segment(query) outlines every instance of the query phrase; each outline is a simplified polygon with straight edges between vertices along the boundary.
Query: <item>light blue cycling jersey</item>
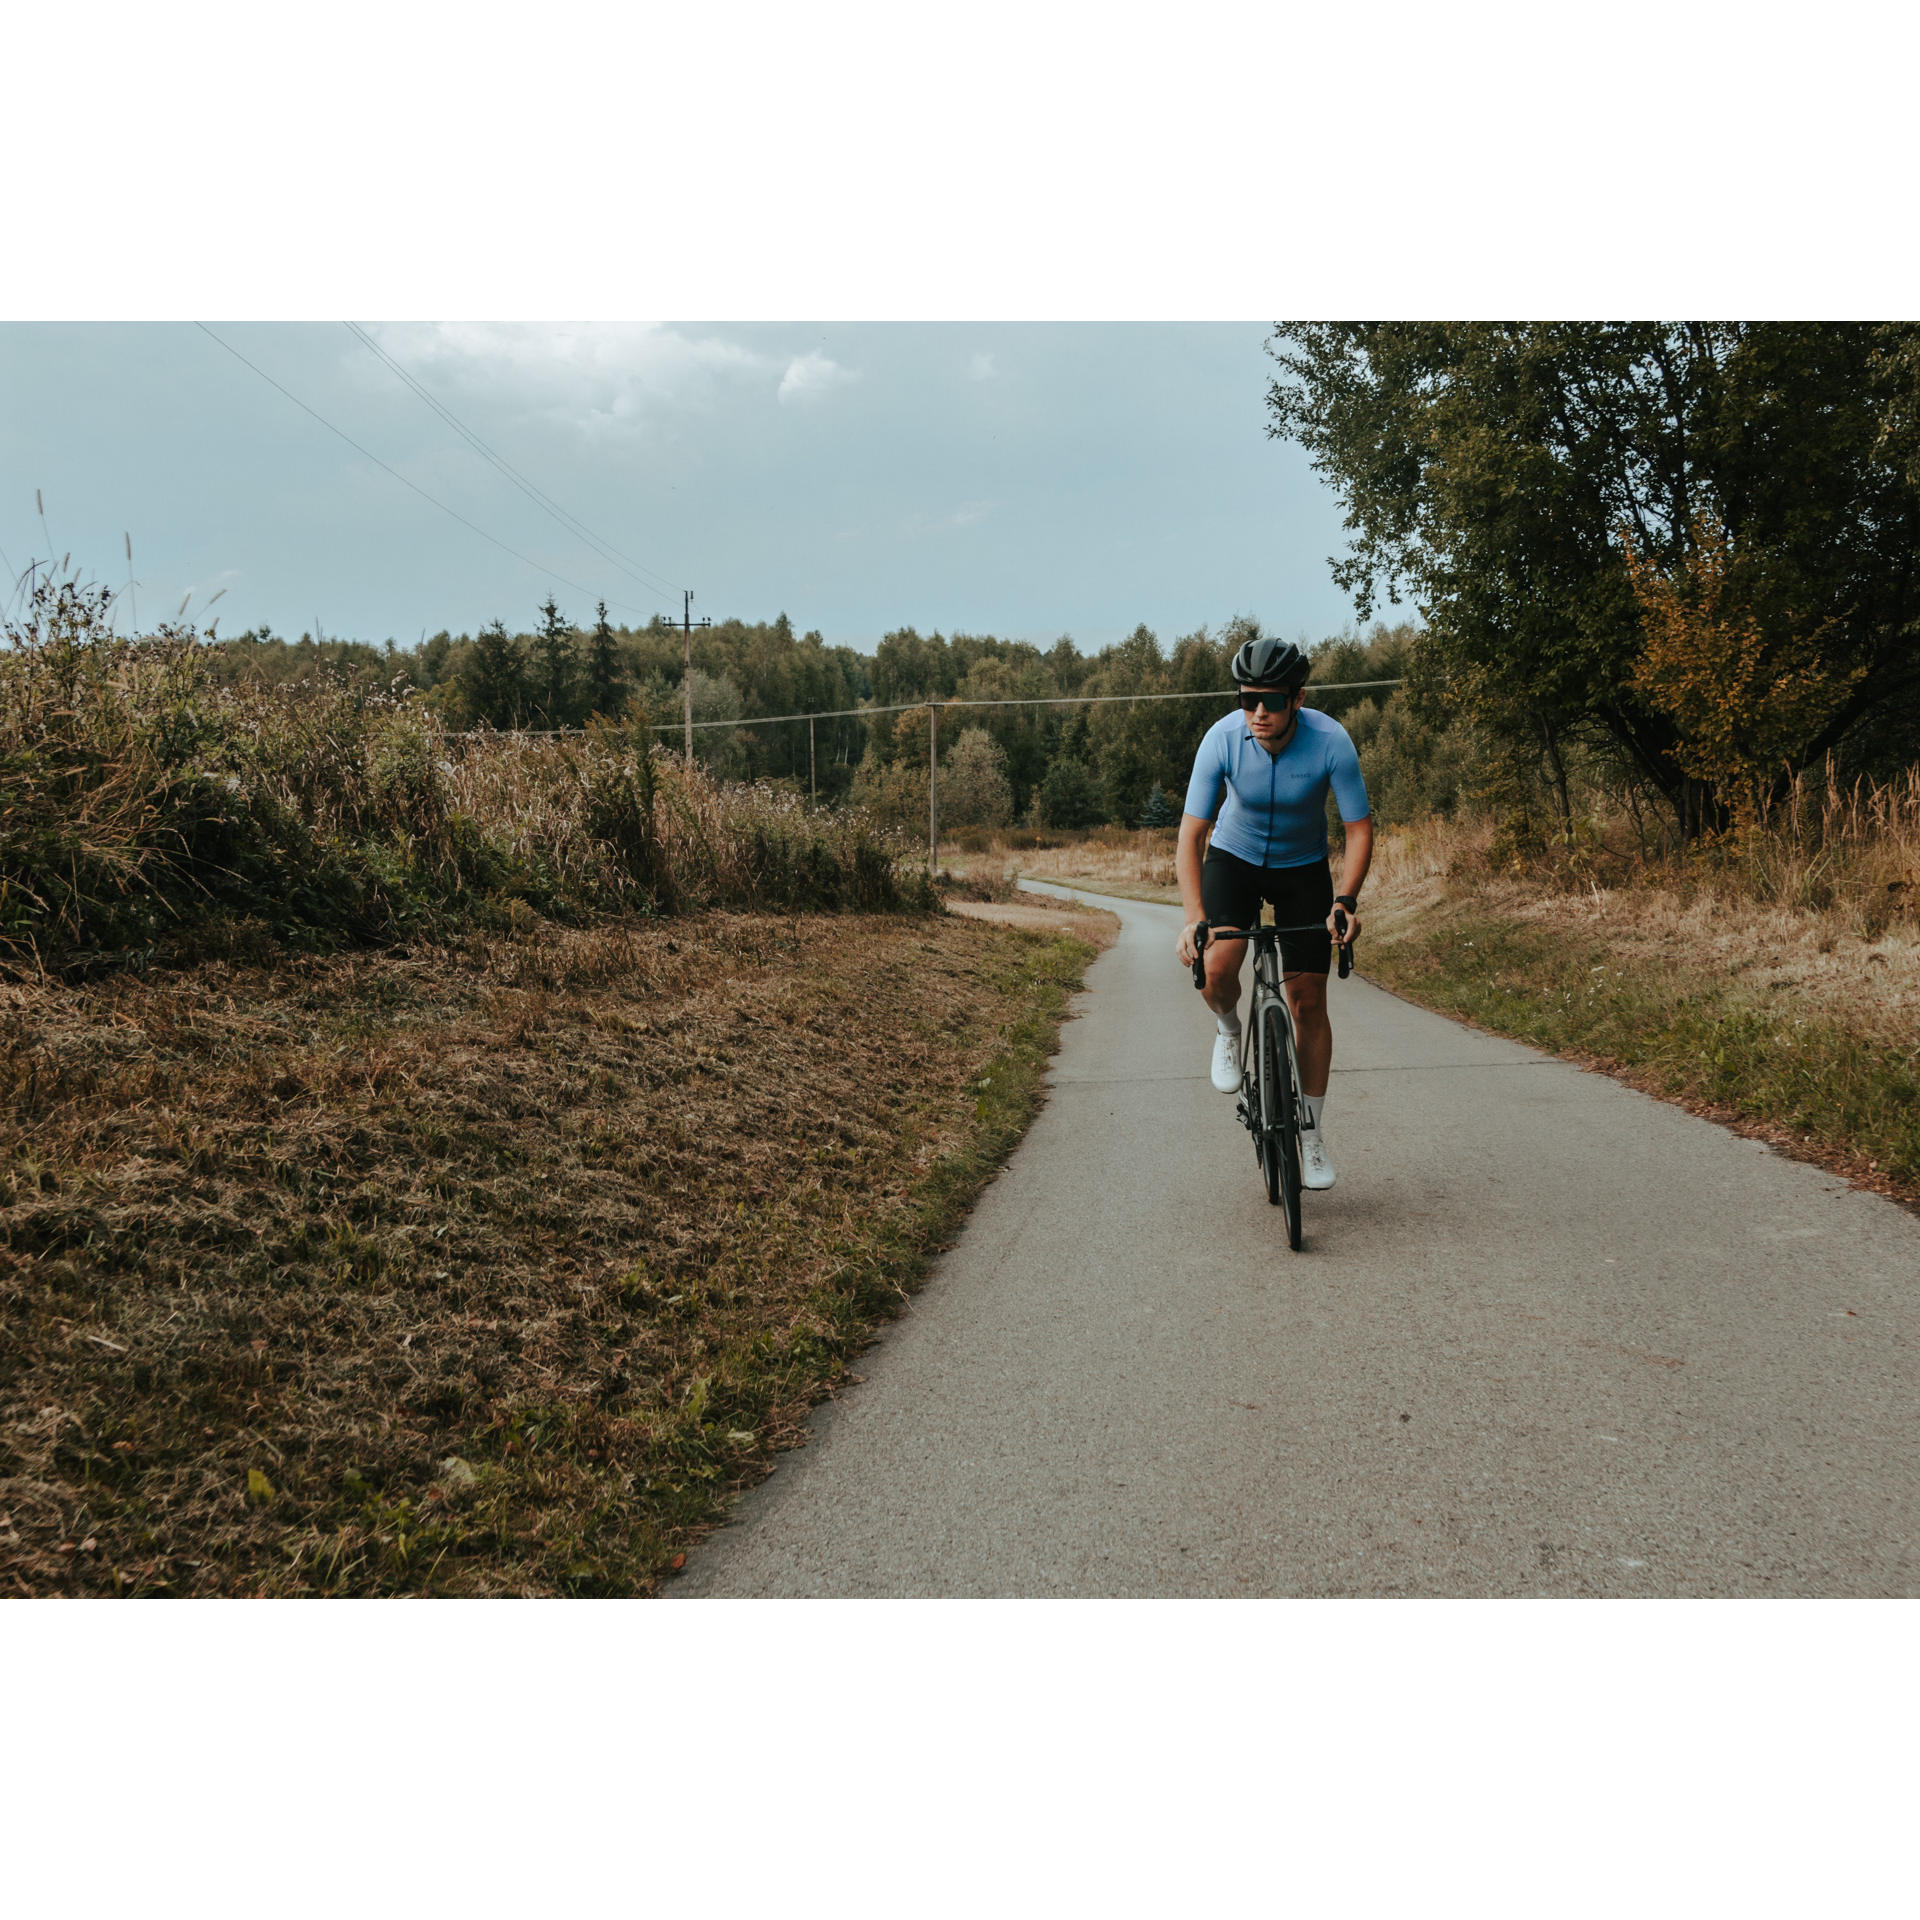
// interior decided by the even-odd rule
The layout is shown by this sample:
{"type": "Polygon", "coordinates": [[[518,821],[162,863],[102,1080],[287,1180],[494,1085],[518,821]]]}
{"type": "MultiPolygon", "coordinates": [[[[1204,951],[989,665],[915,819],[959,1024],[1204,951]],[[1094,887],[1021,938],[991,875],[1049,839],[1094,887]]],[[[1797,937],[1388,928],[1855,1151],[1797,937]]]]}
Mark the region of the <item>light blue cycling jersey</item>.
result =
{"type": "Polygon", "coordinates": [[[1354,744],[1336,720],[1303,706],[1292,738],[1276,757],[1255,739],[1243,711],[1235,709],[1209,729],[1197,751],[1184,806],[1185,813],[1216,822],[1210,844],[1259,867],[1282,868],[1310,864],[1327,857],[1325,799],[1331,787],[1345,823],[1367,817],[1370,807],[1354,744]]]}

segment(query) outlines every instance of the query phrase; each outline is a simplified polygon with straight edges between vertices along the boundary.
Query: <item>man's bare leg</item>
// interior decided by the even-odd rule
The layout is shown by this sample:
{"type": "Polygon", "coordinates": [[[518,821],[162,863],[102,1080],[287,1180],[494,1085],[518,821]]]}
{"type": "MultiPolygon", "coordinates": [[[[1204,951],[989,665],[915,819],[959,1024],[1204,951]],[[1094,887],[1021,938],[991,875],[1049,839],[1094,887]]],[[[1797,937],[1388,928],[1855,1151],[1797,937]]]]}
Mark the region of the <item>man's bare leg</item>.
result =
{"type": "Polygon", "coordinates": [[[1208,944],[1205,953],[1205,984],[1202,994],[1204,1002],[1219,1018],[1235,1015],[1241,995],[1241,979],[1247,943],[1243,941],[1221,941],[1208,944]]]}
{"type": "Polygon", "coordinates": [[[1317,974],[1292,974],[1284,976],[1283,984],[1294,1019],[1303,1092],[1311,1099],[1324,1098],[1328,1087],[1332,1049],[1332,1037],[1326,997],[1326,976],[1317,974]]]}

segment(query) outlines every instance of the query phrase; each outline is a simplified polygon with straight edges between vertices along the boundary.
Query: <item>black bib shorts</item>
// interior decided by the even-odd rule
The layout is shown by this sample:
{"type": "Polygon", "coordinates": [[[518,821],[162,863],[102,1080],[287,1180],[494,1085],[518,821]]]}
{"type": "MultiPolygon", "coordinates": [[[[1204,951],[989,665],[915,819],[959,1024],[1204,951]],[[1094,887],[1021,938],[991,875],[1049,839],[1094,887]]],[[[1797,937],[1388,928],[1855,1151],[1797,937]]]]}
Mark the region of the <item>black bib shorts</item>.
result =
{"type": "Polygon", "coordinates": [[[1335,903],[1329,859],[1286,868],[1262,868],[1214,846],[1209,848],[1202,869],[1202,906],[1209,925],[1243,928],[1258,924],[1261,902],[1271,902],[1277,926],[1318,925],[1317,933],[1284,936],[1280,942],[1283,973],[1328,974],[1331,970],[1333,941],[1324,924],[1335,903]]]}

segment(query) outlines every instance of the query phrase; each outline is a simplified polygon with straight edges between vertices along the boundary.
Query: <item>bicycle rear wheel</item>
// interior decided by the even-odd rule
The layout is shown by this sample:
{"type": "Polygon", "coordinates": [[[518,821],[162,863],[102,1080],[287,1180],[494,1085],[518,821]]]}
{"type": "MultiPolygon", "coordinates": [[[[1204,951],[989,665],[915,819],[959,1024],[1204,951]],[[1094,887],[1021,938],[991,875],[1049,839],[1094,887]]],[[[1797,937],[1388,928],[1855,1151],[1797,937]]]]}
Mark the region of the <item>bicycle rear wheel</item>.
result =
{"type": "Polygon", "coordinates": [[[1302,1245],[1301,1175],[1299,1121],[1290,1026],[1281,1006],[1270,1004],[1263,1009],[1259,1038],[1262,1169],[1266,1178],[1269,1202],[1283,1207],[1288,1244],[1296,1252],[1302,1245]]]}

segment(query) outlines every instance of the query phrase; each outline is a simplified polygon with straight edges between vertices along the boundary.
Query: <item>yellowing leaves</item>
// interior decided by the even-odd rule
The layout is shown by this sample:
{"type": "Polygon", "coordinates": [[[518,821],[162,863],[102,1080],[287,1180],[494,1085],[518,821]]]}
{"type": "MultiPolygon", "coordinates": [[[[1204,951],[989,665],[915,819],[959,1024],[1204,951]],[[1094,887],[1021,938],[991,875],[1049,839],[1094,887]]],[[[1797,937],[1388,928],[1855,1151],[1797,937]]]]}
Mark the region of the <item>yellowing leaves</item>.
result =
{"type": "Polygon", "coordinates": [[[1627,541],[1627,566],[1641,615],[1645,646],[1629,682],[1672,721],[1681,737],[1674,756],[1687,774],[1712,784],[1743,826],[1756,818],[1767,786],[1779,771],[1800,765],[1807,744],[1837,712],[1865,671],[1832,658],[1825,647],[1838,623],[1830,619],[1808,629],[1797,624],[1791,607],[1765,615],[1745,590],[1731,540],[1716,518],[1704,514],[1695,518],[1689,550],[1676,572],[1665,575],[1627,541]]]}

